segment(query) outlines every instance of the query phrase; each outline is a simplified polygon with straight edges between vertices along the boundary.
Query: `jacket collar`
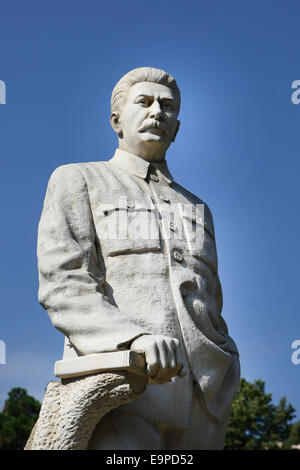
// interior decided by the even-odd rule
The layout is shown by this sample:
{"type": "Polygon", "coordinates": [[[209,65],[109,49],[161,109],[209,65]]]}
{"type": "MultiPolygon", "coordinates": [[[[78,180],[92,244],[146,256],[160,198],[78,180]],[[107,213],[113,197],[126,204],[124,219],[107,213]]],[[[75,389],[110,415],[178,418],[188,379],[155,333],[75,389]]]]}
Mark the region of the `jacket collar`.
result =
{"type": "Polygon", "coordinates": [[[156,169],[158,174],[163,180],[169,184],[171,184],[174,180],[168,169],[166,161],[161,162],[157,163],[147,161],[142,158],[135,155],[126,151],[120,149],[116,149],[114,157],[109,160],[110,163],[133,174],[134,175],[143,179],[146,179],[148,172],[150,164],[156,169]]]}

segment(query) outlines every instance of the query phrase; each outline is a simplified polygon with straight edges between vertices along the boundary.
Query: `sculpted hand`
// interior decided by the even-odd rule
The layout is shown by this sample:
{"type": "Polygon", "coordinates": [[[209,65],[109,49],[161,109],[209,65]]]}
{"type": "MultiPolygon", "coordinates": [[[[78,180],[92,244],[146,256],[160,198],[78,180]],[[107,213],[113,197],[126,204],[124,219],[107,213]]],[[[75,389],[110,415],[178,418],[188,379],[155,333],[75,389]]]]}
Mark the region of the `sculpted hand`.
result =
{"type": "Polygon", "coordinates": [[[178,339],[160,335],[143,335],[135,340],[131,345],[131,350],[144,353],[147,365],[147,373],[150,378],[157,383],[163,383],[171,381],[172,377],[177,375],[182,377],[186,374],[181,353],[180,344],[178,339]]]}

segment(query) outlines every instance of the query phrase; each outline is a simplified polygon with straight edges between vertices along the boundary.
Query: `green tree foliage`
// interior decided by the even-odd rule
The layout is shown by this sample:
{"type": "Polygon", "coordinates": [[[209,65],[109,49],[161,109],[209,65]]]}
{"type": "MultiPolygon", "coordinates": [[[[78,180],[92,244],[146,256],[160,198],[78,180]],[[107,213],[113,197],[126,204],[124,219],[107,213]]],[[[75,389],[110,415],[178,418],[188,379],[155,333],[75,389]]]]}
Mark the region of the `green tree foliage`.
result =
{"type": "Polygon", "coordinates": [[[29,395],[28,395],[26,390],[22,388],[13,388],[8,394],[9,398],[5,402],[3,410],[0,414],[0,450],[21,450],[23,449],[38,416],[41,404],[36,399],[29,395]]]}
{"type": "Polygon", "coordinates": [[[232,409],[232,413],[225,441],[225,449],[280,449],[281,443],[289,437],[292,426],[291,422],[294,417],[295,409],[289,404],[287,405],[285,397],[281,398],[278,405],[272,404],[272,394],[265,394],[265,383],[261,380],[256,380],[253,384],[242,378],[234,399],[232,409]]]}
{"type": "Polygon", "coordinates": [[[292,449],[292,446],[299,445],[300,445],[300,421],[296,421],[292,426],[291,431],[289,437],[285,440],[283,444],[282,449],[292,449]]]}

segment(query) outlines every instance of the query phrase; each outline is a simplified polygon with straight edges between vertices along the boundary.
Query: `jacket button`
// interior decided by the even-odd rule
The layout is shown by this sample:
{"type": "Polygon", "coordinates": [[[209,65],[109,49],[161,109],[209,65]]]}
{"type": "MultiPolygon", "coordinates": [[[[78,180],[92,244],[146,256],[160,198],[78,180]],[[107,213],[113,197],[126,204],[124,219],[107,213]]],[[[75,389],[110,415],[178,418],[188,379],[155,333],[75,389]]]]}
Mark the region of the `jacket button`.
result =
{"type": "Polygon", "coordinates": [[[161,200],[162,200],[167,203],[171,202],[170,201],[168,197],[163,195],[160,195],[161,200]]]}
{"type": "Polygon", "coordinates": [[[184,259],[183,258],[182,254],[178,251],[177,250],[173,252],[173,258],[176,260],[174,261],[180,262],[184,259]]]}
{"type": "Polygon", "coordinates": [[[159,181],[159,177],[155,174],[150,173],[152,174],[150,174],[150,179],[155,182],[158,182],[159,181]]]}

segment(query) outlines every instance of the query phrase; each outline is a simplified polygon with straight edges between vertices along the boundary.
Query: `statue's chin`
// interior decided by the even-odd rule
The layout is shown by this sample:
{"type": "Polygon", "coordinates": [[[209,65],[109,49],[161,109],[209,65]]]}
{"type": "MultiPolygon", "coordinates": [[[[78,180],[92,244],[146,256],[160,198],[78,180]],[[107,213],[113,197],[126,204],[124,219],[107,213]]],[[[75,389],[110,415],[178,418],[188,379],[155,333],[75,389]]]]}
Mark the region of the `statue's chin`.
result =
{"type": "Polygon", "coordinates": [[[151,133],[147,131],[147,132],[139,134],[139,138],[133,143],[129,141],[119,140],[119,148],[139,156],[144,159],[150,161],[159,161],[163,159],[167,150],[170,145],[169,141],[165,135],[159,135],[155,133],[151,133]]]}
{"type": "Polygon", "coordinates": [[[148,132],[142,136],[141,143],[142,146],[145,146],[145,148],[149,148],[152,147],[156,149],[162,149],[166,150],[169,147],[170,143],[168,139],[165,134],[158,133],[154,131],[155,132],[148,132]]]}
{"type": "Polygon", "coordinates": [[[143,158],[149,161],[160,161],[164,159],[165,158],[165,154],[169,146],[170,145],[160,141],[154,140],[147,140],[144,144],[142,150],[140,147],[140,150],[138,154],[139,155],[143,158]]]}

